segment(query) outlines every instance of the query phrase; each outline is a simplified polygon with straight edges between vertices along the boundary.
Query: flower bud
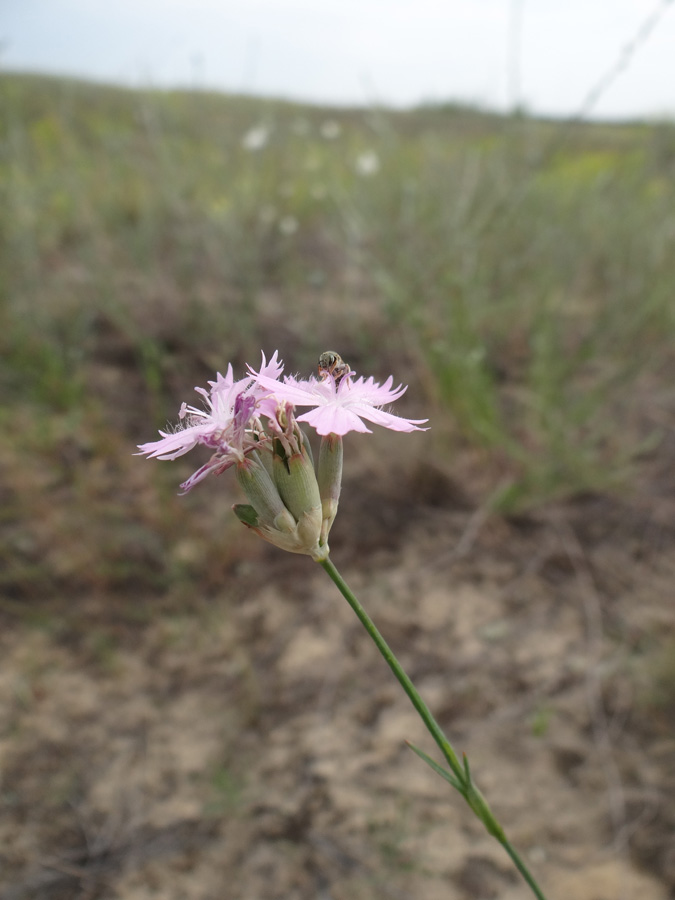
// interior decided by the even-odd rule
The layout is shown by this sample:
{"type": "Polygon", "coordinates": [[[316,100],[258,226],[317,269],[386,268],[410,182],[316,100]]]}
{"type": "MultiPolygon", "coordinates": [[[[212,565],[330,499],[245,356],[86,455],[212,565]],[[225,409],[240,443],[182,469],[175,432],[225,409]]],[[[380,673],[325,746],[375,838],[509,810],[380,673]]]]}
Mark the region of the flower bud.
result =
{"type": "Polygon", "coordinates": [[[316,508],[320,510],[321,506],[321,499],[314,469],[308,452],[304,444],[300,447],[299,452],[287,453],[280,441],[275,440],[274,445],[273,472],[274,482],[285,505],[298,521],[307,510],[316,508]]]}
{"type": "Polygon", "coordinates": [[[333,433],[322,437],[319,456],[318,471],[318,484],[322,508],[321,543],[326,543],[330,529],[337,513],[341,487],[343,459],[343,443],[340,435],[333,433]]]}
{"type": "Polygon", "coordinates": [[[257,515],[258,525],[271,528],[285,532],[292,532],[295,528],[296,524],[295,520],[283,503],[278,491],[268,473],[258,460],[251,458],[246,458],[236,466],[236,477],[257,515]]]}
{"type": "Polygon", "coordinates": [[[240,521],[264,539],[286,551],[310,555],[315,560],[320,561],[328,557],[328,546],[320,546],[322,515],[318,486],[307,454],[302,452],[287,457],[280,443],[276,440],[273,464],[274,482],[261,461],[249,457],[236,466],[236,476],[251,505],[235,505],[234,511],[240,521]]]}

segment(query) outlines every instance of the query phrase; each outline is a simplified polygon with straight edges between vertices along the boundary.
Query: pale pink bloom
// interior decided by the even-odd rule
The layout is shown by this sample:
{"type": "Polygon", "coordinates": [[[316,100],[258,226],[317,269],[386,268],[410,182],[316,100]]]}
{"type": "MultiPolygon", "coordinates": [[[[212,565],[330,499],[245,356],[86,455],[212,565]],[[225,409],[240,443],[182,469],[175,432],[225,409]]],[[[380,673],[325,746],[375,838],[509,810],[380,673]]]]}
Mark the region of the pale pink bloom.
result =
{"type": "Polygon", "coordinates": [[[285,377],[283,382],[275,381],[262,371],[256,373],[251,369],[256,382],[260,387],[274,392],[275,397],[299,407],[314,407],[296,418],[298,422],[306,422],[315,429],[319,435],[343,435],[351,431],[370,432],[363,420],[397,431],[410,432],[423,429],[419,427],[428,421],[407,419],[386,411],[380,407],[398,400],[408,388],[401,385],[392,389],[393,379],[391,375],[381,386],[373,378],[355,377],[353,371],[341,378],[336,386],[334,377],[329,374],[322,380],[313,376],[306,380],[285,377]]]}
{"type": "MultiPolygon", "coordinates": [[[[173,460],[183,455],[199,444],[207,445],[215,451],[210,460],[198,469],[180,487],[186,492],[212,472],[219,474],[233,464],[242,461],[245,455],[260,445],[263,440],[257,430],[249,427],[258,421],[261,415],[274,416],[278,405],[268,389],[257,384],[250,375],[235,382],[232,367],[228,365],[226,376],[217,373],[216,382],[209,382],[210,390],[195,388],[206,400],[206,409],[201,409],[183,403],[179,414],[180,424],[174,432],[159,431],[162,439],[139,445],[140,452],[151,458],[173,460]]],[[[269,363],[262,354],[261,372],[274,384],[283,369],[276,351],[269,363]]]]}

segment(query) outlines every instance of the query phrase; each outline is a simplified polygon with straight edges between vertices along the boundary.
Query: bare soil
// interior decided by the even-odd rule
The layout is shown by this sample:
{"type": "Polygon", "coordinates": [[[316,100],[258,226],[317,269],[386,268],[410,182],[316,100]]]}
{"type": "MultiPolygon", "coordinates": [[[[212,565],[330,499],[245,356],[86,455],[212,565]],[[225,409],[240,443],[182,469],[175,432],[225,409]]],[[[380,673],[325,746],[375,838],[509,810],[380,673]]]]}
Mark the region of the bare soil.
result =
{"type": "MultiPolygon", "coordinates": [[[[66,571],[55,588],[28,599],[8,587],[0,612],[0,895],[3,900],[488,900],[519,900],[531,896],[499,845],[487,835],[461,799],[410,751],[405,740],[435,750],[403,692],[324,572],[307,558],[289,556],[226,523],[233,487],[223,479],[204,490],[203,508],[216,506],[210,536],[228,561],[178,602],[135,575],[117,581],[113,591],[66,571]]],[[[468,753],[476,780],[551,900],[664,900],[675,897],[675,610],[675,488],[672,481],[673,448],[664,445],[635,492],[624,497],[586,496],[513,519],[490,514],[476,502],[484,459],[464,450],[448,473],[425,459],[424,436],[379,435],[348,440],[343,500],[332,538],[332,557],[403,663],[458,751],[468,753]]],[[[188,531],[172,540],[170,565],[189,568],[199,557],[199,536],[188,531]]],[[[130,465],[138,492],[151,464],[137,458],[130,465]]],[[[123,529],[134,529],[135,501],[128,497],[123,529]]],[[[82,524],[83,544],[96,523],[82,524]]]]}

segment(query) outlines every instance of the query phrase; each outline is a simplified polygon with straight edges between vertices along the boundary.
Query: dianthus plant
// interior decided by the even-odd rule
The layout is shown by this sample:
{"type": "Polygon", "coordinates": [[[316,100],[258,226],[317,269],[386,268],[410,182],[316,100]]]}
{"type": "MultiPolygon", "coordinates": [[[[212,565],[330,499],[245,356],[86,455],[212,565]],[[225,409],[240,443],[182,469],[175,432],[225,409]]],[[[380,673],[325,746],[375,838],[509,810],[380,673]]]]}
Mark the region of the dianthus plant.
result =
{"type": "Polygon", "coordinates": [[[304,379],[282,376],[283,368],[276,351],[268,362],[263,354],[259,370],[249,367],[246,375],[235,381],[232,365],[209,384],[209,389],[196,388],[203,400],[202,407],[181,405],[178,425],[155,441],[139,445],[140,452],[150,458],[174,460],[201,444],[211,450],[211,457],[180,486],[185,494],[205,479],[231,468],[249,503],[234,505],[234,513],[246,527],[283,550],[307,555],[321,565],[349,603],[408,696],[443,755],[447,769],[411,743],[411,748],[461,795],[492,836],[502,844],[536,897],[545,900],[542,891],[512,845],[474,782],[466,755],[459,757],[375,625],[337,571],[329,555],[328,537],[339,506],[343,459],[342,437],[351,431],[370,433],[370,423],[396,432],[422,431],[427,420],[403,418],[385,409],[405,394],[405,386],[394,387],[391,375],[382,385],[371,378],[358,377],[333,351],[321,355],[332,363],[319,369],[319,375],[304,379]],[[301,423],[315,430],[321,439],[316,469],[309,442],[301,423]]]}

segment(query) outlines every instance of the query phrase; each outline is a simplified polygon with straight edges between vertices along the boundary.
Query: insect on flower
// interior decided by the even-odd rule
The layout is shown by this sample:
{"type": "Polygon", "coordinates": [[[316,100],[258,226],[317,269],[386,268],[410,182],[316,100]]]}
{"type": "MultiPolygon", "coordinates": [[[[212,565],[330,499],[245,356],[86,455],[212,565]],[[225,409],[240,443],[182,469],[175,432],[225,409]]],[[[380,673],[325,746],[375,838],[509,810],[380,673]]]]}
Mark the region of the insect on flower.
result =
{"type": "Polygon", "coordinates": [[[320,378],[324,379],[329,375],[333,376],[336,387],[344,376],[350,372],[350,366],[344,362],[340,355],[334,351],[324,351],[320,356],[318,362],[318,373],[320,378]]]}

